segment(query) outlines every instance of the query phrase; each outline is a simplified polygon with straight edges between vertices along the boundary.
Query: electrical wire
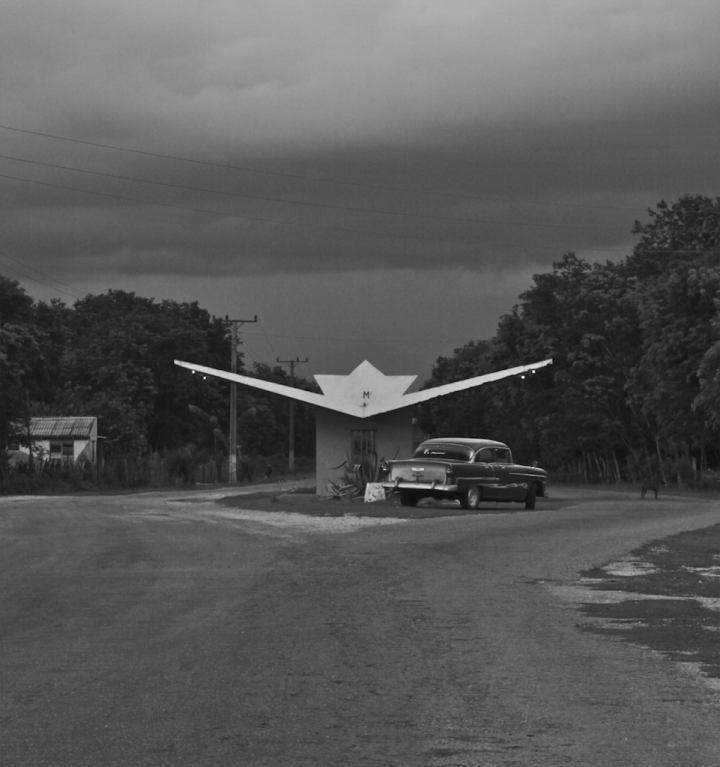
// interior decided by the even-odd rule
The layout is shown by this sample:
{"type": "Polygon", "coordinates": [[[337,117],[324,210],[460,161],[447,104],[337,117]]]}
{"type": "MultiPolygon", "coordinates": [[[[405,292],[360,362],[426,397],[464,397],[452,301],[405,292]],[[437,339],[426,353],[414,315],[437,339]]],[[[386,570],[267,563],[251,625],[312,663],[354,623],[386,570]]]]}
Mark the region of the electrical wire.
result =
{"type": "MultiPolygon", "coordinates": [[[[180,210],[225,218],[233,218],[257,222],[277,224],[296,227],[347,233],[356,235],[373,236],[443,244],[469,245],[477,246],[477,242],[466,240],[451,240],[440,238],[363,229],[358,229],[294,221],[258,216],[251,216],[230,212],[224,212],[137,198],[124,195],[96,191],[0,173],[1,178],[84,194],[166,208],[180,210]]],[[[564,247],[553,245],[516,245],[504,243],[490,243],[483,246],[487,248],[497,248],[520,247],[527,250],[546,250],[561,251],[564,247]]],[[[626,253],[628,249],[596,248],[569,248],[575,252],[626,253]]]]}
{"type": "Polygon", "coordinates": [[[383,191],[399,192],[418,195],[427,194],[450,198],[494,202],[596,210],[621,210],[646,211],[645,207],[606,206],[586,205],[570,203],[560,203],[541,201],[526,201],[514,199],[460,194],[434,190],[415,189],[407,187],[397,187],[357,182],[299,174],[267,170],[238,165],[201,160],[180,156],[127,148],[103,143],[72,138],[4,125],[0,125],[0,129],[30,135],[121,152],[199,165],[246,172],[263,175],[288,178],[383,191]]]}
{"type": "Polygon", "coordinates": [[[29,280],[48,288],[64,294],[76,299],[89,295],[87,293],[55,278],[43,272],[32,267],[28,266],[21,261],[0,250],[0,257],[14,262],[18,264],[24,269],[35,273],[53,282],[63,286],[75,293],[71,293],[48,283],[28,275],[22,275],[22,273],[17,271],[17,267],[13,267],[17,274],[21,274],[23,279],[29,280]]]}
{"type": "Polygon", "coordinates": [[[255,362],[260,363],[262,362],[261,358],[256,353],[253,349],[245,340],[241,341],[243,349],[243,353],[247,353],[255,362]]]}
{"type": "MultiPolygon", "coordinates": [[[[510,221],[496,221],[473,218],[389,211],[375,208],[362,208],[248,194],[179,184],[108,173],[0,154],[1,159],[134,183],[140,183],[185,191],[206,193],[268,202],[361,213],[489,225],[533,227],[537,228],[609,231],[621,228],[510,221]]],[[[92,190],[5,174],[0,174],[0,178],[122,201],[263,223],[346,233],[356,235],[470,246],[476,245],[474,239],[452,239],[318,224],[264,216],[251,216],[238,213],[231,213],[186,205],[181,205],[92,190]]],[[[262,174],[382,190],[418,194],[432,194],[460,199],[489,200],[525,204],[521,201],[403,188],[326,179],[305,175],[283,173],[138,150],[48,134],[4,125],[0,125],[0,129],[83,145],[182,162],[262,174]]],[[[34,277],[22,276],[27,279],[76,299],[87,294],[42,272],[13,259],[24,268],[69,289],[73,294],[34,277]]],[[[559,251],[564,249],[555,245],[521,245],[510,243],[484,243],[483,248],[559,251]]],[[[627,249],[605,248],[570,248],[574,253],[608,253],[627,254],[627,249]]],[[[576,205],[537,202],[541,205],[593,209],[638,210],[634,208],[576,205]]],[[[702,249],[707,253],[720,253],[720,249],[702,249]]],[[[687,230],[711,234],[716,230],[687,230]]],[[[657,247],[653,252],[662,253],[669,250],[657,247]]],[[[267,344],[274,350],[266,333],[267,344]]],[[[685,251],[673,250],[679,254],[685,251]]]]}
{"type": "MultiPolygon", "coordinates": [[[[337,337],[325,337],[296,335],[272,333],[271,336],[277,338],[310,341],[353,343],[390,344],[417,345],[427,345],[427,341],[419,340],[415,341],[403,339],[391,340],[393,339],[377,339],[359,338],[337,337]]],[[[248,333],[247,335],[259,336],[259,334],[248,333]]]]}
{"type": "Polygon", "coordinates": [[[89,170],[0,154],[0,159],[4,159],[44,167],[107,178],[187,191],[215,194],[264,202],[271,202],[347,212],[355,212],[409,218],[489,225],[514,226],[542,228],[565,229],[596,231],[627,231],[625,227],[608,227],[511,221],[499,221],[474,218],[421,213],[410,213],[368,208],[362,208],[272,197],[199,187],[195,187],[167,182],[156,181],[129,176],[89,170]]]}
{"type": "Polygon", "coordinates": [[[267,343],[276,359],[280,356],[276,349],[273,346],[269,339],[268,335],[259,319],[258,324],[261,330],[266,342],[267,343]]]}

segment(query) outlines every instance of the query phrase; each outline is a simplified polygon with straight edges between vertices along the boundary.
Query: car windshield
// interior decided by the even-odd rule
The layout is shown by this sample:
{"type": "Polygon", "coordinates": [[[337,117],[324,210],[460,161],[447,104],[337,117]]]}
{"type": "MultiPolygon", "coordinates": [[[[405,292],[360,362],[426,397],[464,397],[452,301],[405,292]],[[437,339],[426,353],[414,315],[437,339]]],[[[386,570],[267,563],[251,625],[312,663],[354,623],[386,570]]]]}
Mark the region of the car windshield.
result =
{"type": "Polygon", "coordinates": [[[413,458],[423,458],[452,460],[468,462],[472,459],[473,452],[471,448],[460,445],[434,443],[432,444],[422,444],[418,447],[413,455],[413,458]]]}

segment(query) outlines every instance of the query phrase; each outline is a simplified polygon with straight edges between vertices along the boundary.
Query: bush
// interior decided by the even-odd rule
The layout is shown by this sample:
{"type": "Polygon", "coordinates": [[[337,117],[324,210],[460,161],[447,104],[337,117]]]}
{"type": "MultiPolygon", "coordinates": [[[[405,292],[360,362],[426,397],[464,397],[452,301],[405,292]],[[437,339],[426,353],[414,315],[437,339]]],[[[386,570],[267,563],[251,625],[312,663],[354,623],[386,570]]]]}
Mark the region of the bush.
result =
{"type": "Polygon", "coordinates": [[[343,468],[344,472],[337,482],[330,481],[327,486],[327,491],[336,498],[356,498],[364,495],[368,482],[379,482],[382,472],[382,466],[383,460],[378,459],[377,454],[373,453],[362,457],[361,463],[351,464],[349,458],[337,468],[343,468]]]}
{"type": "Polygon", "coordinates": [[[690,485],[694,483],[695,475],[692,465],[686,457],[665,460],[663,468],[668,482],[679,485],[690,485]]]}
{"type": "Polygon", "coordinates": [[[720,489],[720,471],[706,470],[701,473],[697,481],[697,485],[700,489],[718,492],[720,489]]]}
{"type": "Polygon", "coordinates": [[[195,483],[195,458],[190,450],[186,449],[170,452],[166,458],[166,465],[169,476],[177,483],[188,485],[195,483]]]}
{"type": "Polygon", "coordinates": [[[237,481],[242,481],[253,482],[256,472],[256,468],[254,462],[246,457],[237,462],[236,473],[237,481]]]}

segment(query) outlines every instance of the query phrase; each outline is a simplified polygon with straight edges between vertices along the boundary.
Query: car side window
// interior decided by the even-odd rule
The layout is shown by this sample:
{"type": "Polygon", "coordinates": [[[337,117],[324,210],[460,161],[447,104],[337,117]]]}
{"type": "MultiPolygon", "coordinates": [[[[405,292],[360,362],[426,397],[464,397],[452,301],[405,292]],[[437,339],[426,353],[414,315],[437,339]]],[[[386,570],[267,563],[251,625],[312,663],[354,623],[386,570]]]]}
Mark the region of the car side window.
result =
{"type": "Polygon", "coordinates": [[[511,463],[510,452],[508,449],[500,448],[495,448],[495,459],[497,463],[501,463],[506,464],[511,463]]]}
{"type": "Polygon", "coordinates": [[[475,462],[480,463],[489,463],[493,462],[493,454],[492,449],[488,448],[483,448],[476,454],[475,462]]]}

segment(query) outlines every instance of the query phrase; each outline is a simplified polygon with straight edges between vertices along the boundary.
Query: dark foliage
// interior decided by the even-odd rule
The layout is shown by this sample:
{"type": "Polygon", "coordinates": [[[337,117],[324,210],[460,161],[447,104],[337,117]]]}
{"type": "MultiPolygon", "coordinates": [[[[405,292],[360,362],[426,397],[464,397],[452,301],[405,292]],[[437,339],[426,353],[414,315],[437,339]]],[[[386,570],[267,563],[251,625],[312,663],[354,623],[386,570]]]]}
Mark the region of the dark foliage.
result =
{"type": "MultiPolygon", "coordinates": [[[[426,403],[418,412],[419,427],[428,435],[488,436],[510,443],[521,461],[538,461],[562,475],[614,480],[656,476],[667,482],[708,476],[720,459],[720,199],[688,195],[671,204],[660,201],[645,224],[635,223],[638,241],[631,254],[619,262],[589,263],[568,252],[547,273],[537,275],[514,309],[501,318],[494,339],[472,342],[437,360],[427,387],[551,357],[555,364],[523,379],[510,379],[426,403]]],[[[183,359],[216,368],[227,368],[230,357],[230,328],[194,303],[158,302],[118,290],[84,298],[70,308],[58,301],[36,304],[16,281],[0,276],[0,460],[12,443],[27,441],[27,419],[32,415],[97,415],[108,456],[174,455],[179,468],[183,455],[203,455],[215,471],[227,454],[229,384],[176,367],[172,360],[183,359]]],[[[283,398],[239,386],[237,432],[242,461],[252,464],[256,456],[276,456],[288,450],[288,402],[283,398]]],[[[314,456],[314,414],[312,408],[295,403],[296,455],[314,456]]],[[[257,364],[249,371],[241,372],[275,382],[318,391],[314,383],[291,378],[283,367],[257,364]]]]}
{"type": "Polygon", "coordinates": [[[718,464],[720,437],[720,200],[687,195],[671,205],[663,202],[649,212],[650,223],[634,225],[640,238],[631,255],[619,263],[591,264],[570,253],[554,264],[552,272],[535,275],[533,287],[521,295],[519,305],[501,319],[496,336],[488,342],[470,342],[449,358],[438,358],[428,385],[437,385],[500,369],[553,357],[554,364],[525,379],[504,380],[477,390],[436,400],[420,410],[420,425],[427,433],[486,436],[510,442],[523,460],[536,459],[551,468],[590,479],[637,480],[643,475],[658,475],[665,480],[686,482],[718,464]]]}
{"type": "MultiPolygon", "coordinates": [[[[229,383],[193,374],[173,364],[176,358],[226,370],[230,359],[230,333],[226,323],[211,316],[195,302],[157,301],[119,290],[83,298],[70,308],[58,301],[36,304],[15,280],[0,277],[0,456],[6,456],[10,444],[27,442],[27,419],[34,415],[97,416],[106,459],[115,456],[147,456],[154,453],[182,456],[203,451],[218,463],[226,453],[229,412],[229,383]]],[[[278,397],[259,397],[255,391],[239,388],[238,433],[244,455],[273,455],[287,449],[287,404],[278,397]]],[[[314,416],[309,408],[296,408],[297,455],[314,454],[314,416]]],[[[289,383],[283,369],[257,365],[249,374],[289,383]]],[[[299,378],[294,385],[306,387],[312,386],[299,378]]],[[[245,372],[240,358],[238,372],[245,372]]]]}

